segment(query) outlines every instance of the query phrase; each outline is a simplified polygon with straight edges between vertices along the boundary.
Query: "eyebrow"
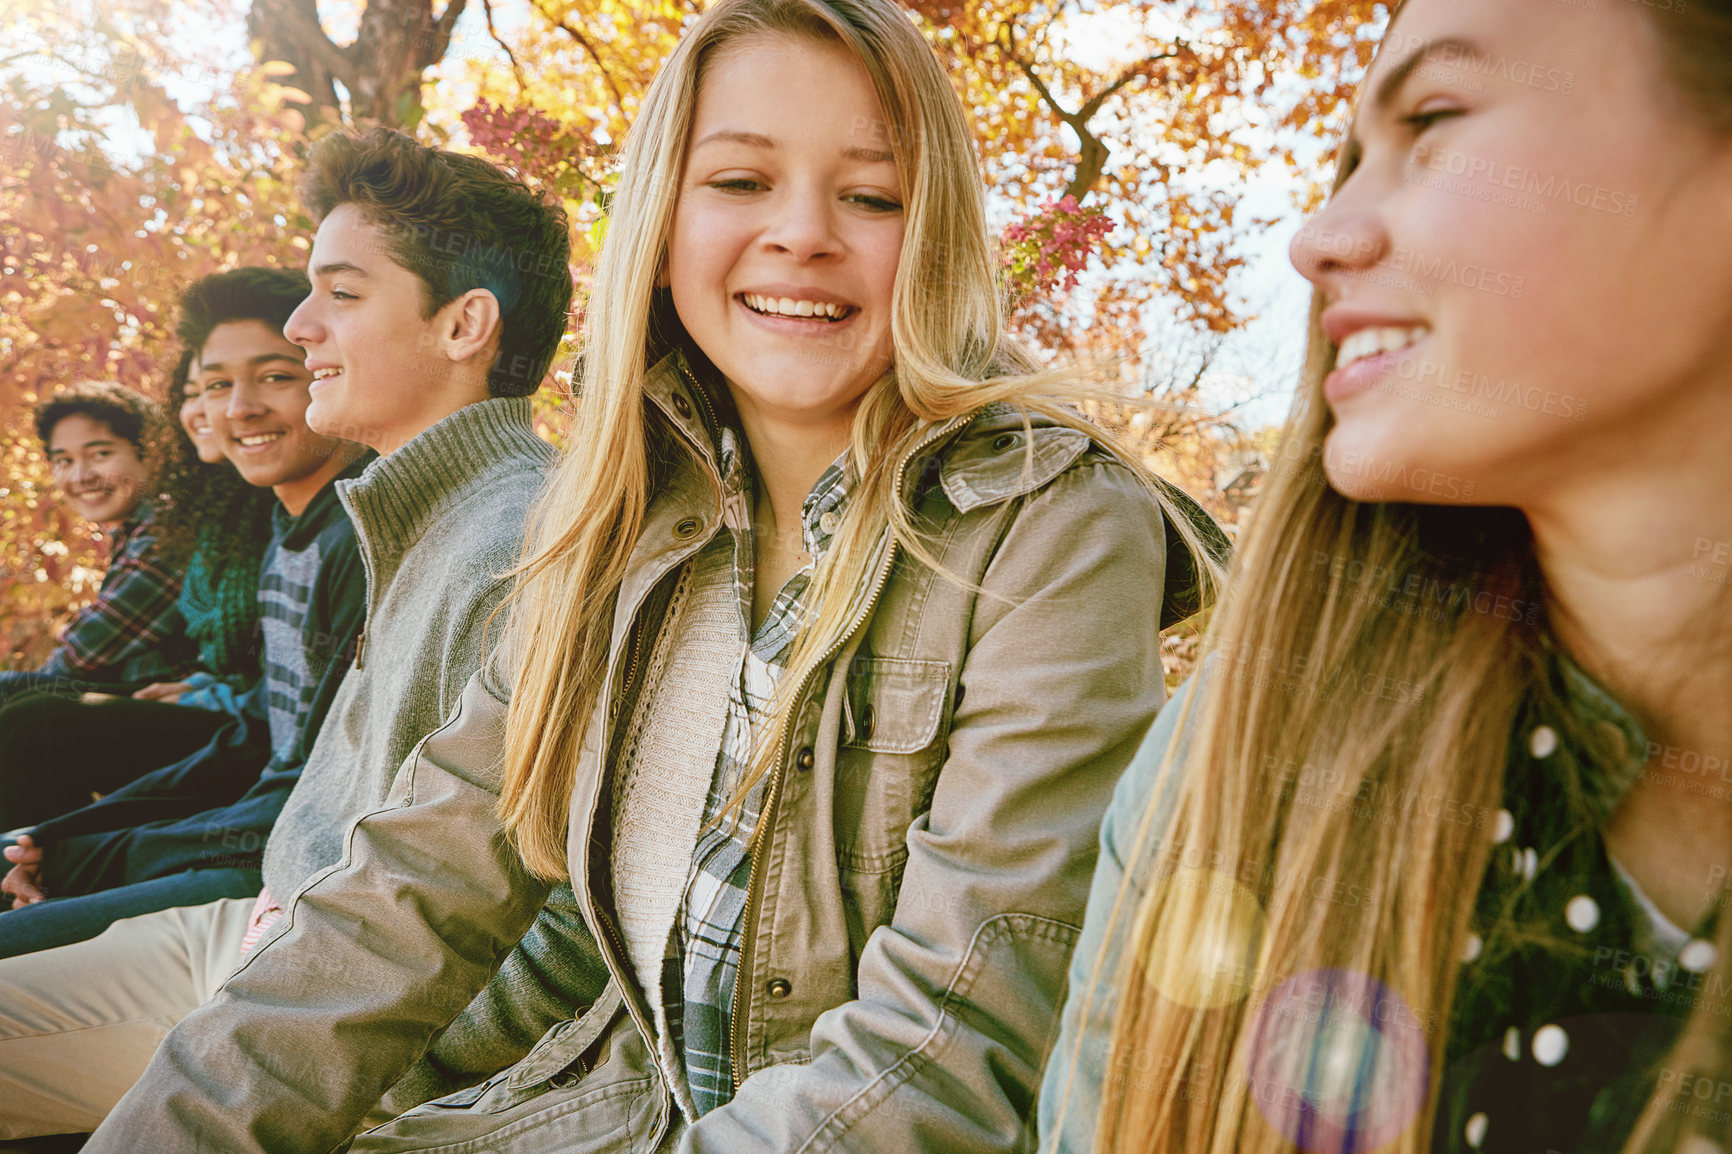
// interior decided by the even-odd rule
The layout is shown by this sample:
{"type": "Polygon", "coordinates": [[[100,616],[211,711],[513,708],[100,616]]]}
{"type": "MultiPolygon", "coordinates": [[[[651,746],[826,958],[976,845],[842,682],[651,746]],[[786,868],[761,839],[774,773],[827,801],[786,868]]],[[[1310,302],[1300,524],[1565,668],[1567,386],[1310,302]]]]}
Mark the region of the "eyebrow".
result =
{"type": "Polygon", "coordinates": [[[705,136],[692,146],[693,151],[712,143],[737,143],[755,147],[773,150],[776,146],[773,140],[761,134],[735,130],[718,130],[705,136]]]}
{"type": "MultiPolygon", "coordinates": [[[[774,151],[777,147],[775,140],[762,134],[736,130],[718,130],[703,137],[692,146],[692,152],[711,143],[735,143],[774,151]]],[[[892,163],[895,157],[890,151],[862,146],[854,146],[843,150],[844,158],[872,163],[892,163]]]]}
{"type": "Polygon", "coordinates": [[[95,439],[72,447],[50,448],[48,454],[49,458],[53,459],[56,455],[69,455],[75,450],[86,450],[94,448],[105,448],[112,447],[118,442],[114,439],[95,439]]]}
{"type": "MultiPolygon", "coordinates": [[[[304,362],[284,353],[278,352],[267,352],[249,358],[244,364],[249,367],[254,367],[274,361],[283,361],[298,367],[304,367],[304,362]]],[[[220,371],[224,366],[219,362],[207,362],[200,365],[201,370],[209,372],[214,371],[220,371]]]]}
{"type": "Polygon", "coordinates": [[[1431,54],[1441,49],[1451,47],[1459,49],[1464,55],[1483,58],[1485,54],[1478,45],[1467,39],[1451,37],[1436,41],[1424,43],[1385,76],[1378,86],[1373,99],[1373,108],[1378,111],[1386,110],[1396,99],[1406,83],[1431,54]]]}
{"type": "MultiPolygon", "coordinates": [[[[1380,114],[1385,113],[1396,101],[1405,85],[1431,55],[1441,49],[1451,47],[1459,49],[1466,56],[1483,59],[1486,54],[1480,46],[1471,40],[1459,37],[1448,37],[1440,40],[1422,43],[1414,52],[1389,72],[1379,83],[1371,98],[1372,110],[1380,114]]],[[[1342,151],[1343,177],[1356,166],[1363,152],[1363,145],[1356,125],[1350,129],[1342,151]]]]}
{"type": "Polygon", "coordinates": [[[314,277],[325,276],[341,273],[352,273],[364,276],[370,275],[366,269],[349,262],[333,262],[317,266],[311,271],[314,277]]]}

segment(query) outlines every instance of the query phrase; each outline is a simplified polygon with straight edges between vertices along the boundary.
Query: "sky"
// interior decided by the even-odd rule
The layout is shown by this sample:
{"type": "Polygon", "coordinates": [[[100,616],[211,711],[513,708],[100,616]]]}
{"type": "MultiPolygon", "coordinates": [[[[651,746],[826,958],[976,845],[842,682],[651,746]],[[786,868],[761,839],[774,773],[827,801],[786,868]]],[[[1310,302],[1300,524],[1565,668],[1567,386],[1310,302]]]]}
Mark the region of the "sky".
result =
{"type": "MultiPolygon", "coordinates": [[[[1312,288],[1291,265],[1288,248],[1304,221],[1296,205],[1308,191],[1308,180],[1322,180],[1331,160],[1322,142],[1301,141],[1295,147],[1312,167],[1310,174],[1299,174],[1280,161],[1270,161],[1248,180],[1227,170],[1202,175],[1205,187],[1240,190],[1240,220],[1274,218],[1276,223],[1247,237],[1238,250],[1247,262],[1232,282],[1243,312],[1256,318],[1227,337],[1217,361],[1219,372],[1206,382],[1204,405],[1218,410],[1238,404],[1240,421],[1251,427],[1280,423],[1285,417],[1303,357],[1312,288]]],[[[1122,11],[1109,14],[1091,13],[1068,21],[1060,31],[1074,59],[1095,70],[1111,71],[1133,61],[1135,48],[1146,35],[1168,29],[1139,28],[1134,18],[1122,11]]],[[[1147,353],[1157,353],[1162,339],[1185,340],[1170,299],[1156,297],[1144,309],[1145,328],[1152,337],[1147,353]]],[[[1283,78],[1299,84],[1300,78],[1275,68],[1278,88],[1283,78]]]]}

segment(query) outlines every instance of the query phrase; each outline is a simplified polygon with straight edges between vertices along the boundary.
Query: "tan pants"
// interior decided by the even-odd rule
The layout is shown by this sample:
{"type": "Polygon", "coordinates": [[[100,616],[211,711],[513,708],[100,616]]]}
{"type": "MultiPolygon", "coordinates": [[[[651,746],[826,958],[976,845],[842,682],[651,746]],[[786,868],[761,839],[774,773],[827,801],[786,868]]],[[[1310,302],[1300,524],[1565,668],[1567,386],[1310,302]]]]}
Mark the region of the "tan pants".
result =
{"type": "Polygon", "coordinates": [[[93,940],[0,961],[0,1139],[92,1131],[144,1071],[160,1040],[183,1018],[212,996],[240,961],[240,948],[255,901],[248,897],[168,910],[118,921],[93,940]]]}

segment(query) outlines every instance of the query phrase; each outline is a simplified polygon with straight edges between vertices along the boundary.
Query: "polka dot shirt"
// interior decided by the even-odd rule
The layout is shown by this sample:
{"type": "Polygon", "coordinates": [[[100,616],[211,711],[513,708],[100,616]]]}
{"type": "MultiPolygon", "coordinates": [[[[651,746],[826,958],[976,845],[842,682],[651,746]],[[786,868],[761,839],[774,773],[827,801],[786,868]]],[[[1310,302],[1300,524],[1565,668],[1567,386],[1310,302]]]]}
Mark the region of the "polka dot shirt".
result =
{"type": "Polygon", "coordinates": [[[1431,1149],[1436,1152],[1611,1154],[1619,1151],[1652,1091],[1658,1069],[1701,991],[1715,959],[1711,924],[1686,931],[1670,924],[1608,854],[1598,830],[1642,772],[1647,742],[1635,720],[1582,672],[1560,659],[1550,690],[1530,705],[1512,740],[1504,806],[1490,826],[1494,847],[1462,962],[1431,1149]]]}

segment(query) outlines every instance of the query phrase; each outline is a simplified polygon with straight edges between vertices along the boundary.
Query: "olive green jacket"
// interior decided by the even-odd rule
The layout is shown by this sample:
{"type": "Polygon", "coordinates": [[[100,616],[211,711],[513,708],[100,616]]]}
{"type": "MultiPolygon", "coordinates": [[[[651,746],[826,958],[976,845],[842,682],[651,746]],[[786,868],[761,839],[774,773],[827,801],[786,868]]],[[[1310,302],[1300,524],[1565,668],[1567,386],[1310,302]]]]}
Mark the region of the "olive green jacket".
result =
{"type": "MultiPolygon", "coordinates": [[[[650,1005],[620,944],[608,888],[608,756],[635,693],[633,651],[659,624],[673,576],[722,526],[710,404],[671,357],[645,383],[666,466],[617,599],[611,665],[582,744],[567,842],[574,893],[613,978],[600,997],[559,1023],[515,1066],[359,1137],[354,1149],[813,1151],[833,1148],[953,1154],[1023,1147],[1095,863],[1099,822],[1116,783],[1165,697],[1157,631],[1180,607],[1191,569],[1147,487],[1082,433],[993,406],[929,429],[901,464],[899,492],[952,578],[911,560],[885,536],[873,577],[857,592],[847,639],[798,690],[761,819],[733,1022],[737,1095],[691,1125],[681,1118],[650,1054],[650,1005]]],[[[486,982],[548,894],[503,842],[495,814],[508,689],[500,656],[468,685],[453,716],[411,756],[386,806],[352,825],[344,858],[294,897],[278,935],[256,950],[215,999],[180,1024],[87,1149],[330,1151],[486,982]]]]}

